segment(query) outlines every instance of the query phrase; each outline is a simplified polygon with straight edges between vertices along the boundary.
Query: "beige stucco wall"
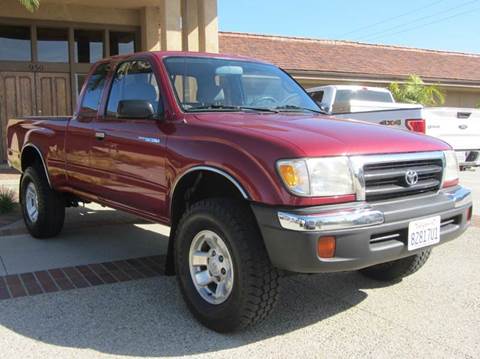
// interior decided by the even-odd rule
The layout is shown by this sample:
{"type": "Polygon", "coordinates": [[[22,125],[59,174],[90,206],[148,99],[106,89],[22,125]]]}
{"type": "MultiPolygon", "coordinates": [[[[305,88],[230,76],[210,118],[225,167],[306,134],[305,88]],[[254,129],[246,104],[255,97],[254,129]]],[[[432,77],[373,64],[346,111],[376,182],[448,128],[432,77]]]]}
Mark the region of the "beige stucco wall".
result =
{"type": "Polygon", "coordinates": [[[218,52],[218,33],[217,0],[121,0],[117,1],[107,0],[72,0],[68,1],[58,0],[43,0],[39,9],[33,13],[28,12],[20,5],[18,0],[3,0],[0,9],[0,18],[10,19],[63,21],[63,22],[137,26],[141,32],[141,50],[182,50],[218,52]]]}
{"type": "Polygon", "coordinates": [[[454,90],[447,89],[445,91],[446,97],[445,106],[454,107],[466,107],[470,108],[480,106],[480,89],[476,90],[470,90],[452,89],[454,90]]]}
{"type": "Polygon", "coordinates": [[[33,13],[26,11],[20,4],[18,0],[3,0],[0,9],[0,17],[15,19],[49,20],[58,21],[65,21],[83,23],[108,24],[136,26],[140,25],[138,10],[133,9],[117,9],[119,8],[107,9],[75,4],[55,3],[43,3],[37,11],[33,13]]]}

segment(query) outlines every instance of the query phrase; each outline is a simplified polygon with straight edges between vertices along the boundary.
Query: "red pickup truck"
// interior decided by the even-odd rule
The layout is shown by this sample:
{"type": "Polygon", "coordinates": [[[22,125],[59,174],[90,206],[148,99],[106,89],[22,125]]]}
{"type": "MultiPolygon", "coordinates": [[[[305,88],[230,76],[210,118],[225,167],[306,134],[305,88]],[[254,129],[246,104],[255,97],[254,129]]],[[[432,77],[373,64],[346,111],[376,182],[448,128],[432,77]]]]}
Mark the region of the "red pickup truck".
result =
{"type": "Polygon", "coordinates": [[[472,213],[471,192],[459,185],[456,156],[444,142],[427,136],[371,124],[326,116],[295,81],[283,71],[273,65],[249,59],[219,55],[177,52],[153,52],[107,59],[95,64],[82,90],[79,105],[73,117],[33,117],[8,120],[8,163],[23,173],[20,186],[20,198],[26,225],[32,236],[42,238],[55,236],[61,231],[66,207],[92,201],[171,226],[167,263],[168,271],[177,275],[182,294],[194,316],[211,329],[223,332],[241,329],[266,317],[271,311],[277,298],[281,272],[314,273],[357,270],[377,280],[397,280],[414,272],[427,261],[432,247],[458,237],[468,226],[472,213]]]}

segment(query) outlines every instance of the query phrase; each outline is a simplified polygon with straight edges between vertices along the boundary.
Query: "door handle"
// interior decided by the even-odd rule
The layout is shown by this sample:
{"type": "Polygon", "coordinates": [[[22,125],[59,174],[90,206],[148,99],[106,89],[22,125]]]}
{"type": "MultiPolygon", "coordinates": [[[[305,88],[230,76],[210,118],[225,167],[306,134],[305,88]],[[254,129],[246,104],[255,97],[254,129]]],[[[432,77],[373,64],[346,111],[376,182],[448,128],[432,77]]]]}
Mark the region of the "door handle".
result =
{"type": "Polygon", "coordinates": [[[96,139],[99,140],[103,140],[105,137],[105,133],[103,132],[96,132],[95,135],[96,139]]]}

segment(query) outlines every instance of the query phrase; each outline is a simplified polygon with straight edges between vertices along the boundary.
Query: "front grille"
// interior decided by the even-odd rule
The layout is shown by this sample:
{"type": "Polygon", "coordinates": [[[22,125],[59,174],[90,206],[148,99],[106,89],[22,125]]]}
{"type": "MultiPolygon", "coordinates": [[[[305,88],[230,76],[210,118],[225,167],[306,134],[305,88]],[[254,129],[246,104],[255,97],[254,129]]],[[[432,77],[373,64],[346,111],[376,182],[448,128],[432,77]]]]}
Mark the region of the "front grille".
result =
{"type": "MultiPolygon", "coordinates": [[[[401,242],[407,246],[408,232],[408,228],[405,228],[394,231],[374,234],[370,238],[370,245],[376,245],[389,243],[393,243],[394,241],[401,242]]],[[[440,229],[440,233],[441,235],[453,229],[456,229],[461,222],[462,218],[460,214],[456,216],[441,220],[440,229]]]]}
{"type": "Polygon", "coordinates": [[[363,168],[365,184],[365,197],[367,201],[376,201],[415,195],[425,193],[438,191],[441,185],[443,172],[443,161],[440,159],[429,159],[423,160],[391,162],[373,163],[365,164],[363,168]],[[418,175],[418,181],[413,184],[407,183],[406,175],[408,171],[412,171],[418,175]]]}

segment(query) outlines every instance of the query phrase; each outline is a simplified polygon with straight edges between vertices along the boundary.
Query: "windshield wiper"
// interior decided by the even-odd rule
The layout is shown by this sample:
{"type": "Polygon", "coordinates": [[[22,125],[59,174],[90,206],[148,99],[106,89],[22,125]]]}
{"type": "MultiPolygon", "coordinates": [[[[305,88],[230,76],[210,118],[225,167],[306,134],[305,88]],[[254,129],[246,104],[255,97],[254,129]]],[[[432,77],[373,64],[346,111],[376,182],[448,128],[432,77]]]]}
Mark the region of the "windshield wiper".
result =
{"type": "Polygon", "coordinates": [[[278,113],[278,111],[274,109],[260,107],[240,106],[221,105],[215,104],[206,104],[208,105],[197,106],[189,108],[187,111],[206,110],[215,110],[238,111],[243,111],[247,110],[248,111],[267,112],[278,113]]]}
{"type": "Polygon", "coordinates": [[[320,110],[316,110],[304,107],[302,107],[294,105],[285,105],[283,106],[278,106],[274,108],[275,110],[284,111],[288,111],[295,112],[299,111],[306,112],[306,111],[315,113],[324,114],[328,114],[325,112],[320,110]]]}
{"type": "Polygon", "coordinates": [[[258,107],[244,106],[238,106],[243,110],[248,110],[262,112],[267,112],[278,113],[279,111],[275,109],[271,108],[258,107]]]}
{"type": "Polygon", "coordinates": [[[240,107],[236,106],[221,105],[213,104],[206,104],[208,105],[204,105],[192,107],[188,109],[187,110],[187,111],[204,110],[219,110],[236,111],[240,111],[241,109],[240,107]]]}

